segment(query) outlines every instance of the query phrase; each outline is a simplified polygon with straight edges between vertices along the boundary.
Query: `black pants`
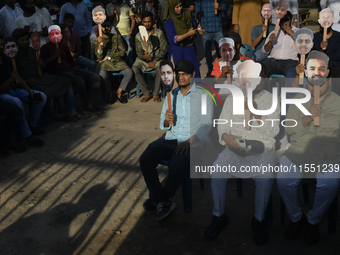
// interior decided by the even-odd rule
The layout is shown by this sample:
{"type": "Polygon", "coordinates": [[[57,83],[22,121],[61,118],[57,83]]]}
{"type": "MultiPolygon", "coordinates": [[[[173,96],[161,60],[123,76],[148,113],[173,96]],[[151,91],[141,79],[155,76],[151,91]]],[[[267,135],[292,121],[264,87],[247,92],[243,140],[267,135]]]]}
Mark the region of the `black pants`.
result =
{"type": "Polygon", "coordinates": [[[89,34],[88,34],[85,36],[80,38],[82,43],[81,48],[81,55],[84,57],[88,57],[86,56],[90,53],[88,52],[89,46],[88,48],[89,42],[89,34]]]}
{"type": "Polygon", "coordinates": [[[196,147],[189,150],[187,154],[176,154],[175,150],[177,146],[177,140],[164,140],[165,135],[150,144],[140,157],[139,161],[143,176],[150,193],[151,201],[158,202],[168,201],[168,199],[174,196],[176,191],[182,183],[185,176],[189,174],[190,168],[190,153],[194,153],[195,156],[201,154],[201,148],[196,147]],[[170,161],[168,178],[167,179],[164,188],[159,181],[159,180],[156,168],[162,160],[168,160],[170,161]]]}
{"type": "MultiPolygon", "coordinates": [[[[25,114],[20,107],[17,106],[17,105],[10,102],[4,102],[0,100],[0,147],[4,147],[9,144],[10,141],[9,136],[10,131],[11,131],[15,130],[17,134],[20,134],[20,125],[23,114],[25,114]],[[2,118],[2,116],[5,116],[5,119],[2,118]]],[[[20,140],[18,136],[16,140],[20,140]]]]}

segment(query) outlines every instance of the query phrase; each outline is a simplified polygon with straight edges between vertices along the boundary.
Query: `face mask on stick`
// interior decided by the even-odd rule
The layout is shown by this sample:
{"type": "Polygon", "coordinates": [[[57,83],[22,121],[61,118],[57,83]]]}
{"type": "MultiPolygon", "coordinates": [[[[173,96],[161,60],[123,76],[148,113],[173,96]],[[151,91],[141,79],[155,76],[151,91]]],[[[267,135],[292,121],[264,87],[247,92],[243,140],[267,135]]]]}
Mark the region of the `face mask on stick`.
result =
{"type": "MultiPolygon", "coordinates": [[[[8,37],[3,40],[7,43],[4,44],[4,53],[7,57],[12,59],[13,70],[16,71],[17,71],[17,65],[16,67],[15,57],[18,51],[18,47],[16,43],[14,38],[12,37],[8,37]]],[[[18,80],[17,78],[16,83],[19,83],[19,79],[18,80]]]]}
{"type": "MultiPolygon", "coordinates": [[[[53,25],[48,28],[49,36],[50,41],[54,43],[55,44],[57,49],[59,48],[59,44],[62,38],[61,30],[59,26],[57,25],[53,25]]],[[[59,65],[61,62],[61,58],[59,55],[58,60],[59,65]]]]}
{"type": "MultiPolygon", "coordinates": [[[[319,14],[319,17],[318,21],[321,26],[322,27],[324,28],[323,39],[323,41],[327,41],[327,30],[330,26],[331,27],[335,20],[334,17],[334,12],[333,10],[329,8],[324,8],[326,9],[321,10],[319,14]]],[[[323,48],[324,51],[327,48],[323,48]]]]}
{"type": "MultiPolygon", "coordinates": [[[[40,43],[40,38],[39,34],[35,32],[35,33],[32,34],[31,37],[32,46],[36,53],[36,58],[38,62],[39,59],[39,53],[41,42],[40,43]]],[[[42,74],[41,69],[38,65],[39,76],[43,75],[42,74]]]]}
{"type": "Polygon", "coordinates": [[[276,25],[274,31],[275,35],[276,34],[280,23],[280,20],[287,14],[287,10],[289,6],[289,3],[287,1],[283,0],[278,0],[276,3],[276,7],[275,12],[277,19],[276,25]]]}
{"type": "MultiPolygon", "coordinates": [[[[102,28],[101,24],[106,20],[105,9],[101,6],[96,6],[92,11],[93,20],[98,26],[99,36],[102,37],[102,28]]],[[[101,44],[102,46],[102,43],[101,44]]]]}
{"type": "MultiPolygon", "coordinates": [[[[265,26],[268,26],[268,21],[271,17],[274,11],[273,12],[273,8],[271,4],[267,3],[263,5],[261,12],[262,17],[265,19],[265,26]]],[[[264,39],[266,36],[266,32],[264,32],[263,35],[264,39]]]]}

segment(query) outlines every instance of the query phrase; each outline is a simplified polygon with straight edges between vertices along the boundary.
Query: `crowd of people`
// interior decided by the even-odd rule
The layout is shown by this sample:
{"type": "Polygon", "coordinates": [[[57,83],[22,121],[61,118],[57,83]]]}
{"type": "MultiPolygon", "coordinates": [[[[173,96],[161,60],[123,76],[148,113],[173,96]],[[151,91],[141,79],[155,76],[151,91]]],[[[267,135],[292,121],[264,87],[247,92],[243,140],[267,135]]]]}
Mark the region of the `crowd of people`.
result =
{"type": "MultiPolygon", "coordinates": [[[[190,155],[201,160],[205,145],[209,142],[213,121],[213,102],[208,98],[206,102],[206,115],[201,115],[202,104],[201,99],[206,93],[192,78],[213,77],[215,84],[235,84],[247,94],[247,87],[251,85],[253,110],[246,102],[243,107],[252,116],[257,128],[221,125],[217,129],[218,137],[214,137],[224,148],[215,158],[214,166],[232,165],[239,169],[246,166],[263,164],[276,165],[275,138],[281,129],[278,123],[264,123],[263,119],[280,119],[280,104],[275,105],[270,87],[265,80],[272,75],[281,75],[287,78],[283,86],[306,88],[313,96],[303,104],[311,115],[305,115],[293,104],[288,110],[287,119],[296,120],[297,126],[285,128],[291,142],[278,160],[281,166],[291,166],[295,169],[306,164],[329,165],[339,163],[340,105],[340,85],[328,77],[338,78],[340,74],[340,62],[339,3],[322,1],[322,13],[329,24],[326,28],[320,20],[320,31],[315,33],[308,29],[299,27],[298,0],[280,0],[234,1],[232,19],[232,29],[224,33],[227,10],[226,0],[201,0],[193,1],[175,0],[159,1],[151,0],[135,1],[112,0],[108,2],[96,2],[73,0],[60,2],[59,18],[54,25],[51,16],[44,6],[44,0],[5,0],[6,4],[0,11],[0,99],[1,157],[8,157],[8,150],[23,152],[27,145],[40,147],[45,143],[37,137],[45,132],[37,125],[42,114],[53,120],[72,122],[92,116],[105,114],[105,106],[116,101],[127,103],[127,91],[134,80],[139,85],[143,94],[140,102],[145,103],[152,99],[156,104],[161,102],[160,90],[163,83],[174,108],[170,109],[167,100],[164,99],[160,121],[160,128],[167,131],[162,137],[150,144],[140,158],[140,166],[151,197],[143,203],[146,211],[157,211],[157,220],[164,220],[177,206],[171,200],[190,168],[190,155]],[[156,167],[163,160],[169,160],[169,175],[163,188],[159,181],[156,167]],[[202,40],[207,69],[207,74],[201,74],[195,43],[202,40]],[[242,144],[249,140],[263,147],[261,151],[248,154],[241,154],[242,144]],[[67,114],[56,114],[53,104],[54,98],[64,97],[67,114]],[[155,71],[153,88],[149,86],[142,73],[155,71]],[[268,109],[274,104],[273,111],[269,114],[262,116],[252,111],[268,109]],[[254,49],[253,56],[241,54],[246,45],[254,49]],[[306,76],[305,82],[300,85],[298,81],[302,73],[306,76]],[[314,99],[315,87],[319,88],[318,100],[314,99]],[[80,96],[81,105],[76,105],[75,94],[80,96]],[[25,114],[26,103],[29,109],[28,119],[25,114]],[[305,64],[300,62],[301,56],[306,57],[305,64]],[[216,60],[211,54],[216,48],[216,60]],[[250,82],[248,78],[254,78],[258,83],[250,82]],[[269,10],[274,10],[272,15],[266,16],[269,10]],[[175,80],[179,86],[172,90],[175,80]],[[15,131],[11,141],[10,131],[15,131]],[[314,123],[316,119],[320,120],[318,126],[314,123]]],[[[317,243],[319,236],[318,225],[323,215],[335,198],[339,187],[339,171],[332,171],[333,167],[326,167],[324,173],[316,173],[317,185],[313,209],[305,216],[301,211],[296,196],[297,188],[303,176],[302,172],[278,173],[277,185],[291,221],[286,231],[286,238],[293,239],[297,237],[305,224],[305,238],[308,243],[317,243]]],[[[273,175],[260,176],[256,174],[212,173],[213,219],[203,235],[210,240],[216,238],[229,221],[225,212],[225,200],[228,180],[232,177],[253,178],[255,182],[255,212],[252,224],[255,244],[262,245],[268,241],[264,218],[273,184],[273,175]]],[[[219,118],[241,123],[243,116],[233,114],[236,107],[230,88],[223,87],[218,91],[226,98],[219,118]]]]}

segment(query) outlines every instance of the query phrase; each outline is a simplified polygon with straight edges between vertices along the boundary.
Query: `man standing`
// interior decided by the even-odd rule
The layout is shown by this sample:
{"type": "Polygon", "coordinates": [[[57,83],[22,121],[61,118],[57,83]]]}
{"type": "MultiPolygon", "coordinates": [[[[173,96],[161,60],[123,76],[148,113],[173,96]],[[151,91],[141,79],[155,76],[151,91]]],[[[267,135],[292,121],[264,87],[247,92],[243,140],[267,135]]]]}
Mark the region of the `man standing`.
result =
{"type": "Polygon", "coordinates": [[[221,58],[218,50],[218,46],[219,40],[223,38],[222,25],[222,19],[224,10],[226,10],[226,2],[223,0],[218,0],[216,4],[214,0],[197,0],[196,3],[196,18],[198,13],[202,11],[204,12],[204,16],[201,21],[201,22],[198,26],[198,30],[202,37],[202,42],[208,68],[207,76],[211,74],[213,68],[213,64],[214,60],[212,56],[212,51],[211,47],[214,42],[217,58],[221,58]],[[204,32],[202,31],[202,27],[204,28],[204,32]],[[217,14],[214,12],[217,11],[217,14]]]}
{"type": "Polygon", "coordinates": [[[279,74],[286,75],[287,71],[292,68],[295,68],[298,63],[298,59],[297,54],[294,43],[295,41],[294,36],[294,32],[299,29],[291,26],[291,21],[292,15],[288,10],[287,13],[280,21],[280,26],[277,36],[273,31],[266,40],[264,45],[262,49],[263,53],[270,53],[266,60],[263,61],[267,69],[267,76],[269,77],[273,74],[279,74]]]}
{"type": "Polygon", "coordinates": [[[147,102],[153,96],[154,102],[161,102],[161,98],[159,96],[160,85],[161,80],[160,73],[159,64],[166,54],[168,45],[165,37],[163,33],[160,29],[153,27],[154,21],[154,14],[148,11],[144,11],[142,14],[142,24],[146,29],[149,36],[147,43],[147,49],[146,51],[144,40],[139,32],[136,36],[136,49],[137,57],[135,62],[132,67],[135,74],[135,78],[141,89],[144,95],[144,97],[139,101],[143,102],[147,102]],[[143,77],[142,71],[150,71],[152,70],[156,70],[155,86],[152,94],[151,94],[147,84],[143,77]]]}
{"type": "Polygon", "coordinates": [[[51,16],[48,10],[44,7],[45,5],[45,1],[43,0],[35,0],[35,9],[37,13],[43,16],[47,24],[47,28],[48,27],[52,25],[52,21],[51,16]]]}
{"type": "MultiPolygon", "coordinates": [[[[323,53],[316,51],[311,51],[308,56],[305,73],[307,77],[307,85],[312,97],[309,101],[302,105],[309,111],[311,115],[305,115],[295,105],[291,105],[288,110],[287,119],[291,119],[298,123],[294,126],[286,127],[286,131],[291,135],[291,145],[280,160],[280,169],[286,168],[291,169],[290,172],[279,172],[277,176],[277,184],[281,197],[286,205],[287,211],[291,221],[285,233],[287,239],[293,239],[297,238],[302,229],[303,225],[306,225],[305,234],[305,238],[306,242],[313,244],[317,242],[319,237],[318,224],[322,219],[324,213],[329,207],[338,193],[340,172],[331,166],[340,162],[339,150],[340,118],[340,97],[329,90],[330,81],[327,77],[329,72],[328,67],[328,57],[323,53]],[[308,212],[307,217],[303,214],[298,204],[297,195],[297,188],[303,177],[310,178],[310,174],[316,178],[317,182],[313,208],[308,212]],[[320,87],[320,104],[315,104],[314,91],[317,85],[320,87]],[[314,125],[315,117],[319,118],[319,125],[314,125]]],[[[306,96],[302,94],[297,94],[294,99],[300,99],[306,96]]]]}
{"type": "MultiPolygon", "coordinates": [[[[152,211],[157,209],[157,215],[156,220],[159,221],[168,216],[177,205],[168,199],[174,196],[176,191],[190,170],[190,155],[200,156],[202,152],[202,144],[208,140],[207,136],[211,128],[213,111],[212,100],[207,100],[207,115],[201,115],[201,95],[206,93],[189,80],[195,76],[194,65],[188,60],[184,59],[177,62],[175,71],[177,80],[179,87],[171,91],[171,97],[172,105],[177,105],[173,113],[168,107],[167,101],[164,102],[161,115],[160,124],[160,128],[167,131],[167,133],[149,145],[147,149],[142,154],[139,161],[143,176],[150,193],[150,198],[145,201],[143,206],[146,211],[152,211]],[[156,167],[162,160],[170,160],[168,177],[164,187],[160,184],[156,167]],[[172,121],[174,126],[169,126],[172,121]],[[195,106],[195,108],[190,108],[190,106],[195,106]]],[[[170,65],[167,61],[164,65],[170,65]]]]}
{"type": "Polygon", "coordinates": [[[135,25],[135,19],[134,14],[129,6],[122,0],[112,0],[112,3],[109,3],[106,7],[106,11],[108,19],[114,22],[111,22],[118,30],[121,35],[124,39],[127,45],[127,49],[126,53],[127,57],[127,64],[132,67],[133,61],[133,57],[131,43],[131,36],[133,32],[135,25]]]}
{"type": "Polygon", "coordinates": [[[85,57],[86,57],[87,53],[88,53],[89,35],[91,31],[92,25],[92,21],[91,16],[87,8],[82,2],[82,0],[70,0],[70,1],[62,6],[60,10],[59,23],[62,24],[66,13],[72,13],[75,18],[74,26],[73,26],[72,30],[76,31],[79,35],[81,37],[82,47],[82,51],[81,55],[85,57]]]}
{"type": "Polygon", "coordinates": [[[0,26],[1,32],[4,38],[9,37],[11,36],[13,31],[14,31],[15,27],[14,21],[20,16],[23,14],[23,10],[15,5],[16,1],[14,0],[5,0],[6,4],[0,11],[0,26]]]}
{"type": "Polygon", "coordinates": [[[47,42],[44,37],[48,37],[47,24],[44,18],[44,17],[37,13],[36,13],[34,0],[20,0],[19,3],[21,7],[24,11],[24,13],[15,20],[15,27],[18,28],[22,28],[26,30],[30,33],[36,32],[40,35],[41,46],[45,44],[47,42]]]}

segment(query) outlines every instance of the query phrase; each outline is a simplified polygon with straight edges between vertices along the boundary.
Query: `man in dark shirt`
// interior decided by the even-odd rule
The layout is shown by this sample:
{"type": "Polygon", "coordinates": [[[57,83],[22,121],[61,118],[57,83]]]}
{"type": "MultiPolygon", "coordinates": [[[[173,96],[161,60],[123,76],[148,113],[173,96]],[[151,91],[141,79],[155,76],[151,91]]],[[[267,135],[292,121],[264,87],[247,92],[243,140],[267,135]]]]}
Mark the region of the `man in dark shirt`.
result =
{"type": "MultiPolygon", "coordinates": [[[[56,48],[56,45],[50,41],[41,48],[41,58],[45,63],[51,73],[56,75],[60,75],[69,79],[74,87],[78,90],[80,97],[82,101],[85,113],[91,115],[100,115],[104,113],[100,107],[102,99],[101,90],[101,78],[98,74],[94,73],[81,69],[77,68],[73,59],[66,45],[60,45],[60,48],[56,48]],[[61,58],[61,63],[58,63],[58,58],[61,58]],[[88,92],[86,88],[90,88],[88,92]]],[[[49,32],[53,29],[57,29],[61,31],[59,26],[54,25],[49,28],[49,32]]]]}
{"type": "MultiPolygon", "coordinates": [[[[3,55],[2,38],[0,38],[0,45],[1,43],[0,52],[0,100],[4,103],[12,103],[19,107],[22,111],[20,123],[21,127],[20,128],[21,134],[27,144],[38,147],[43,146],[44,142],[33,135],[43,134],[45,132],[36,127],[40,114],[46,102],[46,95],[40,91],[31,90],[21,78],[19,75],[18,71],[13,71],[12,64],[9,58],[3,55]],[[32,106],[30,109],[29,116],[27,120],[26,119],[24,107],[24,104],[30,101],[32,102],[32,106]],[[36,100],[34,99],[36,93],[40,93],[40,98],[36,100]],[[18,79],[19,83],[15,83],[18,79]]],[[[4,40],[4,44],[10,41],[15,41],[14,38],[9,37],[4,40]]]]}
{"type": "Polygon", "coordinates": [[[49,114],[52,118],[56,116],[53,105],[53,98],[56,98],[65,95],[65,100],[69,116],[68,120],[73,121],[77,120],[77,113],[75,109],[74,95],[72,85],[69,79],[54,75],[49,74],[45,72],[46,68],[44,62],[39,58],[37,61],[36,53],[33,48],[29,47],[29,34],[26,30],[22,29],[15,29],[12,34],[17,41],[18,47],[19,49],[16,58],[17,67],[20,75],[25,81],[28,86],[32,88],[43,92],[47,95],[48,99],[48,106],[49,114]],[[39,77],[39,71],[38,67],[41,68],[42,73],[39,77]]]}

